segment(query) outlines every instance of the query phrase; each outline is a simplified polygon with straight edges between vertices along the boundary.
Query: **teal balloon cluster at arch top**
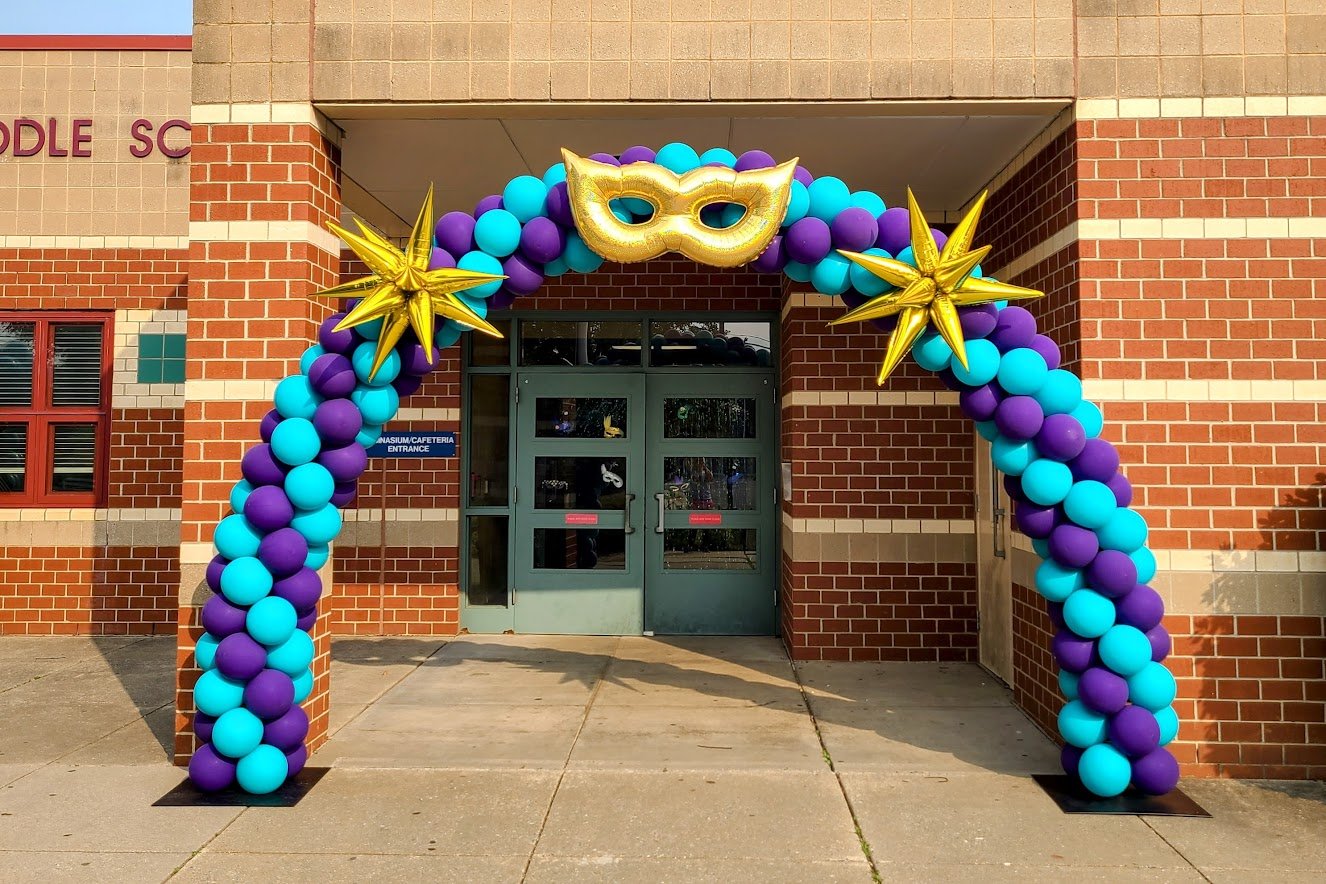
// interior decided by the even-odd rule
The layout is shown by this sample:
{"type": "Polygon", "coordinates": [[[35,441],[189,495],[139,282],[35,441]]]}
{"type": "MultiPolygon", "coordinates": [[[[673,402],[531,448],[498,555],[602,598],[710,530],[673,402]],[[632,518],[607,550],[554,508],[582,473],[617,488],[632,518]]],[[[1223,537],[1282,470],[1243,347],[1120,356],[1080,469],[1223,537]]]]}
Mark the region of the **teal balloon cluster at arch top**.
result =
{"type": "MultiPolygon", "coordinates": [[[[1178,783],[1178,763],[1165,747],[1177,736],[1176,682],[1163,663],[1171,648],[1160,597],[1148,584],[1157,569],[1144,519],[1130,507],[1133,493],[1113,445],[1102,437],[1102,412],[1083,398],[1081,380],[1060,365],[1061,353],[1024,308],[1000,302],[958,309],[967,364],[932,329],[919,336],[911,357],[958,394],[961,410],[991,444],[993,460],[1015,505],[1016,522],[1042,560],[1034,578],[1055,631],[1052,646],[1065,703],[1058,719],[1064,769],[1097,796],[1116,796],[1131,787],[1149,794],[1167,793],[1178,783]]],[[[312,690],[313,626],[322,589],[318,574],[367,463],[366,450],[436,364],[438,350],[455,344],[470,326],[447,317],[425,345],[406,332],[384,357],[377,353],[383,318],[338,329],[356,300],[326,320],[295,373],[280,382],[256,444],[245,453],[228,515],[217,526],[206,581],[215,594],[203,607],[194,729],[201,743],[190,764],[190,776],[200,788],[270,792],[303,768],[309,719],[300,706],[312,690]]],[[[454,268],[505,277],[475,284],[455,295],[480,319],[538,290],[546,278],[596,271],[604,262],[577,233],[562,163],[554,163],[542,176],[520,175],[468,212],[448,212],[434,226],[428,270],[454,268]]],[[[784,221],[770,244],[749,266],[760,272],[781,272],[855,308],[897,289],[840,252],[882,256],[915,266],[908,210],[797,166],[784,221]]],[[[671,144],[656,150],[640,146],[588,158],[606,164],[656,163],[679,175],[708,164],[744,171],[777,165],[769,154],[671,144]]],[[[609,203],[614,214],[625,223],[645,221],[655,209],[648,201],[624,196],[609,203]]],[[[713,229],[734,225],[746,211],[740,204],[705,207],[701,221],[713,229]]],[[[891,317],[870,322],[886,334],[897,322],[891,317]]],[[[947,237],[932,229],[935,244],[942,249],[947,237]]]]}

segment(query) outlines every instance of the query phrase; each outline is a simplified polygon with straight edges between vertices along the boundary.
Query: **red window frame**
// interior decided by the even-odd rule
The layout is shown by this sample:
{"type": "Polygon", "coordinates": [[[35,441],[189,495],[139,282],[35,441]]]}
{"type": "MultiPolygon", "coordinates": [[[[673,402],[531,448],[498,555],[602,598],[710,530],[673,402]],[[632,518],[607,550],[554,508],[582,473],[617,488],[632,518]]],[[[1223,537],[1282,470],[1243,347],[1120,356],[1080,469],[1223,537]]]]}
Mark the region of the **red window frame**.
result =
{"type": "Polygon", "coordinates": [[[33,395],[31,405],[23,407],[0,407],[0,423],[27,423],[27,438],[24,491],[19,492],[0,492],[0,508],[30,507],[34,506],[84,508],[106,506],[108,486],[109,440],[112,386],[113,314],[102,312],[68,311],[0,311],[0,322],[34,322],[33,395]],[[100,405],[96,407],[56,407],[51,404],[54,354],[54,326],[63,324],[101,325],[102,330],[100,405]],[[51,489],[53,474],[53,425],[95,423],[92,491],[58,492],[51,489]]]}

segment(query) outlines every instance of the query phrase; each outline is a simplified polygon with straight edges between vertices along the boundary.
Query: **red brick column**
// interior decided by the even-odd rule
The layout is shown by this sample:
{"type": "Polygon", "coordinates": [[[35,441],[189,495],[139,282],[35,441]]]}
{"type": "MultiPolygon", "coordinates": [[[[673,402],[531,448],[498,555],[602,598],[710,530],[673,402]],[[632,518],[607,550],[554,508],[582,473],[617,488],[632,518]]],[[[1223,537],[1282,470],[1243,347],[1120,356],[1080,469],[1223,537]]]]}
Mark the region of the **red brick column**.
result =
{"type": "MultiPolygon", "coordinates": [[[[294,122],[240,123],[195,121],[192,132],[188,374],[183,431],[183,485],[176,733],[176,762],[186,762],[193,749],[191,689],[199,674],[191,652],[202,631],[197,615],[210,593],[202,579],[216,522],[228,513],[228,492],[239,478],[242,452],[259,441],[258,422],[272,406],[271,395],[277,381],[297,369],[299,355],[315,340],[317,327],[331,309],[307,296],[338,281],[340,248],[325,226],[340,214],[339,149],[319,128],[312,108],[275,105],[269,108],[276,117],[294,122]]],[[[304,705],[313,724],[307,742],[314,750],[326,737],[329,654],[327,616],[315,628],[314,691],[304,705]]]]}

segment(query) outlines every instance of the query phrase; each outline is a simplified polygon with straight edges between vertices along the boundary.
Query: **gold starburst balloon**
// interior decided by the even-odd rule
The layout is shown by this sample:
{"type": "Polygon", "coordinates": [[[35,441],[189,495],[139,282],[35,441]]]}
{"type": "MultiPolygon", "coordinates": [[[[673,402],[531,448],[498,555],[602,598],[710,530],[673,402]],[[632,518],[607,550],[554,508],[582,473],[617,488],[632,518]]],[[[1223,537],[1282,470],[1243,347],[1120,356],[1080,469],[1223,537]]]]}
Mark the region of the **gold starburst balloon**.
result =
{"type": "Polygon", "coordinates": [[[1004,300],[1024,300],[1043,296],[1042,292],[989,279],[972,277],[971,273],[990,251],[990,245],[971,250],[972,239],[987,195],[984,191],[954,230],[941,251],[909,187],[908,194],[911,245],[916,266],[883,257],[840,250],[840,254],[894,286],[895,290],[875,297],[833,321],[830,325],[871,320],[895,315],[899,318],[887,345],[877,383],[882,385],[929,323],[933,325],[955,353],[960,363],[967,368],[966,349],[956,308],[1004,300]]]}
{"type": "Polygon", "coordinates": [[[371,275],[319,292],[317,297],[337,297],[362,295],[362,300],[336,325],[337,332],[379,319],[384,319],[384,327],[379,337],[370,376],[374,376],[409,327],[428,353],[429,365],[433,362],[433,339],[436,315],[501,338],[501,332],[472,309],[457,293],[507,277],[455,268],[429,269],[433,220],[433,191],[431,185],[404,252],[356,218],[360,234],[352,233],[334,222],[328,225],[372,271],[371,275]]]}

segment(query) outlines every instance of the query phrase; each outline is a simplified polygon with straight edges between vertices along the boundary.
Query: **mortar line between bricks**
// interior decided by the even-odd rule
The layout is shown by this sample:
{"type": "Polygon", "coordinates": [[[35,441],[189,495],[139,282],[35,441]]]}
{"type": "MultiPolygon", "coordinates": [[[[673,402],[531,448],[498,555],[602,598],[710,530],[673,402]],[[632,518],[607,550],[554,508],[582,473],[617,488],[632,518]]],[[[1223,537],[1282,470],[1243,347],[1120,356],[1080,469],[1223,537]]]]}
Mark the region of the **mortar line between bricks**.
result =
{"type": "Polygon", "coordinates": [[[1190,859],[1175,845],[1151,824],[1150,820],[1145,816],[1139,814],[1139,818],[1146,827],[1152,831],[1160,840],[1168,846],[1189,865],[1189,867],[1205,881],[1209,884],[1212,880],[1190,859]]]}

